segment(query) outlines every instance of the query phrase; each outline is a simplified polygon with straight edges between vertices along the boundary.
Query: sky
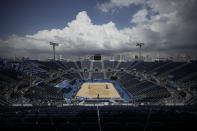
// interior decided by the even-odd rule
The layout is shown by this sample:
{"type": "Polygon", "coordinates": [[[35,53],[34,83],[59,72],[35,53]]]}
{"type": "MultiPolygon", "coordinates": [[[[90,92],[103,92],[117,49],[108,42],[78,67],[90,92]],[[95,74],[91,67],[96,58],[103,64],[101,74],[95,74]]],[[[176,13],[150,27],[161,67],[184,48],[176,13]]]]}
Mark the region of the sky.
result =
{"type": "Polygon", "coordinates": [[[142,48],[144,54],[166,56],[175,56],[179,54],[193,56],[197,56],[197,1],[195,0],[1,0],[0,3],[0,57],[11,57],[15,56],[20,57],[28,57],[34,59],[44,59],[52,56],[52,48],[49,44],[50,41],[59,43],[59,45],[56,49],[57,55],[62,55],[63,57],[74,56],[93,55],[91,54],[100,53],[106,55],[112,55],[126,53],[136,54],[138,50],[136,46],[136,42],[142,42],[145,44],[142,48]]]}

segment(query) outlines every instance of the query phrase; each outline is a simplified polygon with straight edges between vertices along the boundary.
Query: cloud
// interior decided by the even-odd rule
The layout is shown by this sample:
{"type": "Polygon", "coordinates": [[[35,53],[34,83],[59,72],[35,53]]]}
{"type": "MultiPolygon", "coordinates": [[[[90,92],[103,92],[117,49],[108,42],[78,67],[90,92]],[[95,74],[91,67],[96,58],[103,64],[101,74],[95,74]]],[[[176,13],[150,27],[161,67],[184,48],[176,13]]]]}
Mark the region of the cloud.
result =
{"type": "MultiPolygon", "coordinates": [[[[132,15],[130,21],[134,26],[127,27],[121,30],[117,28],[115,22],[110,22],[100,25],[93,24],[86,11],[79,12],[74,20],[70,21],[63,29],[41,30],[34,34],[23,36],[12,35],[6,40],[0,40],[0,56],[27,56],[33,58],[46,58],[52,56],[52,48],[49,44],[50,41],[60,43],[60,45],[56,48],[57,54],[60,54],[64,56],[69,55],[76,55],[80,56],[84,55],[88,55],[96,53],[109,54],[133,52],[135,53],[138,51],[135,45],[136,42],[143,42],[146,44],[143,48],[144,53],[154,54],[156,51],[164,55],[176,55],[179,53],[196,56],[197,54],[197,36],[196,38],[197,30],[197,7],[196,9],[197,1],[193,0],[149,0],[143,3],[134,3],[138,0],[126,0],[122,3],[114,0],[110,2],[116,2],[115,8],[129,6],[129,4],[143,4],[142,8],[132,15]]],[[[112,8],[109,8],[108,11],[112,8]]]]}
{"type": "Polygon", "coordinates": [[[131,20],[131,23],[140,24],[142,24],[148,22],[148,17],[147,19],[148,11],[145,9],[141,9],[143,10],[138,11],[133,17],[131,20]]]}
{"type": "Polygon", "coordinates": [[[110,0],[109,2],[105,2],[100,4],[97,4],[97,6],[101,11],[106,12],[110,12],[108,11],[113,10],[117,8],[121,8],[130,6],[132,4],[139,5],[137,4],[142,4],[146,1],[144,0],[110,0]]]}
{"type": "MultiPolygon", "coordinates": [[[[21,56],[26,54],[30,54],[27,56],[31,56],[31,53],[34,54],[32,51],[34,51],[41,55],[42,51],[45,57],[47,52],[48,55],[50,50],[51,52],[51,48],[49,44],[50,41],[60,43],[59,47],[56,47],[57,53],[71,54],[75,54],[83,55],[91,53],[95,51],[99,52],[110,53],[122,50],[129,47],[128,43],[129,41],[129,36],[123,34],[116,28],[115,23],[111,22],[101,25],[94,25],[88,15],[86,11],[82,11],[77,14],[76,19],[68,23],[66,27],[62,29],[58,29],[46,30],[39,31],[35,34],[31,35],[27,35],[24,37],[14,35],[5,41],[1,40],[1,46],[5,48],[9,48],[8,52],[3,55],[8,55],[12,56],[15,54],[21,56]]],[[[42,57],[44,56],[39,56],[42,57]]]]}
{"type": "Polygon", "coordinates": [[[197,55],[196,51],[197,39],[194,34],[197,34],[197,14],[194,12],[197,12],[197,1],[193,0],[148,0],[144,1],[130,0],[123,0],[122,4],[115,0],[111,0],[111,1],[103,3],[98,5],[98,8],[102,11],[107,13],[112,10],[124,7],[127,7],[133,4],[137,4],[141,5],[141,9],[135,14],[131,18],[130,22],[136,26],[134,26],[121,30],[121,33],[131,36],[132,41],[141,41],[146,43],[145,50],[151,52],[155,51],[166,52],[165,55],[175,55],[174,52],[179,53],[186,53],[186,52],[190,55],[197,55]]]}

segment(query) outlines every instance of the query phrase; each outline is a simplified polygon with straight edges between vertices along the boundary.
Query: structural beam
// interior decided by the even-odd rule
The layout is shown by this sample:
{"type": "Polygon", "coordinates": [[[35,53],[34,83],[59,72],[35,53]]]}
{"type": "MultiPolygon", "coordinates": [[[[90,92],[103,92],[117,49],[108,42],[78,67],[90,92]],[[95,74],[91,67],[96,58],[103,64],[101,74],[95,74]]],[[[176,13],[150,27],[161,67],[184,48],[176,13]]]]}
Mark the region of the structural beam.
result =
{"type": "Polygon", "coordinates": [[[136,43],[136,46],[139,46],[139,56],[138,60],[141,60],[141,47],[145,44],[143,43],[136,43]]]}
{"type": "Polygon", "coordinates": [[[59,44],[57,43],[50,42],[50,45],[54,46],[53,47],[53,58],[55,62],[55,46],[59,46],[59,44]]]}

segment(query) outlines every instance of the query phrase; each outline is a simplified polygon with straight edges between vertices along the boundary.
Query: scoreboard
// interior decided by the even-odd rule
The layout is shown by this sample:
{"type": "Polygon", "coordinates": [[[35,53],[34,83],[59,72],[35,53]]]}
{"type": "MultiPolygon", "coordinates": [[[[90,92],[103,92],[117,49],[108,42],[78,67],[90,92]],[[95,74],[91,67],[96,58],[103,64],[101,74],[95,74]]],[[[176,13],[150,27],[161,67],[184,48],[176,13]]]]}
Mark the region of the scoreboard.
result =
{"type": "Polygon", "coordinates": [[[101,60],[101,55],[99,54],[95,54],[94,56],[94,60],[101,60]]]}

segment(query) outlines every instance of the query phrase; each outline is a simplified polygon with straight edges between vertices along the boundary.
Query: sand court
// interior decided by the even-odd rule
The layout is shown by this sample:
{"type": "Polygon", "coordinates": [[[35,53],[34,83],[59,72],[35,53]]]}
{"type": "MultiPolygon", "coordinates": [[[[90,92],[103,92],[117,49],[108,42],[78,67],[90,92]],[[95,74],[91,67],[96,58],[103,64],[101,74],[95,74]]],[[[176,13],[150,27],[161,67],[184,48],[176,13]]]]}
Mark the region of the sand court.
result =
{"type": "Polygon", "coordinates": [[[97,97],[102,98],[121,98],[119,94],[116,89],[112,83],[91,83],[85,82],[87,83],[83,83],[79,91],[77,92],[76,97],[80,97],[93,98],[99,98],[97,97]]]}

